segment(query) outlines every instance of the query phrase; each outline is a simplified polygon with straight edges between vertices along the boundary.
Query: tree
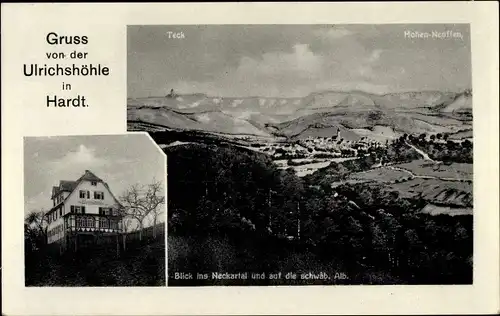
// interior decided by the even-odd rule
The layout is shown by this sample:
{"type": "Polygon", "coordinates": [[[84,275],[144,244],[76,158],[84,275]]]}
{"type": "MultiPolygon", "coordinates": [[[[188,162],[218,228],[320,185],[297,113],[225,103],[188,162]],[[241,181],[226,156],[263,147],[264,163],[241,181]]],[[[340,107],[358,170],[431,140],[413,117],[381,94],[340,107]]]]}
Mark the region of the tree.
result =
{"type": "Polygon", "coordinates": [[[430,140],[433,141],[437,138],[436,137],[435,135],[430,135],[430,140]]]}
{"type": "Polygon", "coordinates": [[[148,202],[151,207],[151,212],[153,220],[153,237],[156,237],[156,228],[158,221],[159,216],[163,215],[164,208],[160,206],[165,204],[165,197],[162,193],[163,189],[162,183],[158,181],[153,181],[153,183],[149,184],[146,196],[147,196],[148,202]]]}
{"type": "Polygon", "coordinates": [[[453,150],[455,147],[455,143],[453,141],[449,140],[448,140],[446,145],[449,150],[453,150]]]}
{"type": "Polygon", "coordinates": [[[467,140],[462,141],[461,145],[463,145],[461,146],[467,149],[471,149],[473,146],[472,147],[472,142],[470,140],[466,139],[467,140]]]}
{"type": "MultiPolygon", "coordinates": [[[[158,216],[164,211],[160,209],[161,205],[165,203],[165,197],[161,193],[162,184],[158,182],[154,181],[151,184],[144,186],[136,184],[127,189],[120,198],[123,208],[122,214],[126,217],[130,217],[137,220],[139,231],[139,239],[142,240],[142,232],[144,228],[144,222],[149,215],[153,218],[153,225],[156,225],[158,216]]],[[[153,234],[156,235],[155,228],[153,229],[153,234]]]]}
{"type": "Polygon", "coordinates": [[[45,211],[42,209],[38,211],[32,210],[25,218],[25,222],[28,232],[32,237],[36,238],[36,242],[41,242],[43,246],[47,241],[47,237],[48,219],[45,211]]]}
{"type": "Polygon", "coordinates": [[[131,218],[127,213],[127,209],[121,205],[118,205],[117,207],[122,223],[122,238],[123,250],[126,250],[126,240],[127,234],[130,230],[131,232],[132,224],[134,218],[131,218]]]}

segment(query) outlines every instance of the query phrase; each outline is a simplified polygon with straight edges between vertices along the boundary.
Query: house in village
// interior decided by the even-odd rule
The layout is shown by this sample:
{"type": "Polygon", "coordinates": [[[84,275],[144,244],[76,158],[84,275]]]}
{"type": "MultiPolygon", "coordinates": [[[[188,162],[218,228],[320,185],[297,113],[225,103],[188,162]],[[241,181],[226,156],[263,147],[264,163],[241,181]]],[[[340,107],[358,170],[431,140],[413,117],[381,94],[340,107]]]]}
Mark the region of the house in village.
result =
{"type": "Polygon", "coordinates": [[[71,249],[75,250],[79,247],[94,243],[103,240],[116,238],[122,232],[122,224],[119,210],[121,205],[112,192],[108,184],[89,170],[86,170],[84,174],[75,181],[60,180],[59,185],[53,187],[51,198],[53,206],[46,214],[47,218],[47,239],[48,244],[58,245],[61,251],[71,249]]]}

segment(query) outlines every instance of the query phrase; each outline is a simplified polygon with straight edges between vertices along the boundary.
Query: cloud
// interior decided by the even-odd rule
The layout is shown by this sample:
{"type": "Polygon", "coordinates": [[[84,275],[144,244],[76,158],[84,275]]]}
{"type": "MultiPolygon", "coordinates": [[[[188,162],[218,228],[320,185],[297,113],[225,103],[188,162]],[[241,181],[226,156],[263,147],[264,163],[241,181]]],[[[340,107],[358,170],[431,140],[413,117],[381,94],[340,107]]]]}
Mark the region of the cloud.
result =
{"type": "Polygon", "coordinates": [[[368,59],[368,62],[372,63],[379,60],[381,55],[383,51],[384,50],[379,49],[374,49],[368,59]]]}
{"type": "Polygon", "coordinates": [[[344,28],[339,27],[333,28],[334,27],[327,29],[321,29],[314,32],[315,35],[326,39],[338,39],[355,34],[353,32],[344,28]]]}
{"type": "MultiPolygon", "coordinates": [[[[87,169],[97,172],[101,171],[101,168],[109,162],[105,159],[99,157],[95,149],[81,144],[75,146],[73,150],[68,151],[57,159],[50,159],[46,158],[39,162],[39,167],[37,171],[36,170],[38,186],[41,190],[33,193],[30,197],[26,199],[25,206],[25,212],[29,211],[33,209],[46,208],[50,208],[51,204],[50,199],[50,190],[53,185],[57,185],[60,180],[76,180],[87,169]]],[[[45,153],[43,156],[47,156],[45,153]]]]}
{"type": "Polygon", "coordinates": [[[314,54],[310,49],[308,44],[302,44],[298,43],[293,46],[293,51],[289,53],[285,52],[272,52],[264,53],[259,60],[249,57],[242,57],[236,72],[237,76],[245,77],[250,75],[254,77],[262,77],[269,78],[269,76],[279,77],[291,75],[301,77],[315,75],[321,68],[323,61],[322,57],[314,54]]]}
{"type": "Polygon", "coordinates": [[[298,43],[293,45],[291,51],[278,51],[266,52],[259,56],[255,57],[245,56],[241,57],[235,67],[226,71],[214,80],[204,81],[185,81],[183,80],[173,83],[173,88],[181,93],[198,93],[202,92],[211,95],[238,96],[247,96],[251,95],[262,96],[300,96],[305,93],[298,88],[290,89],[291,86],[296,86],[301,82],[310,82],[313,80],[321,80],[324,69],[324,57],[314,53],[307,44],[298,43]]]}
{"type": "Polygon", "coordinates": [[[76,151],[72,152],[70,152],[65,156],[62,159],[67,161],[69,165],[70,164],[90,164],[95,163],[98,159],[95,153],[95,149],[89,148],[82,144],[81,144],[76,151]]]}
{"type": "Polygon", "coordinates": [[[107,162],[105,159],[98,157],[95,149],[86,146],[81,143],[76,149],[65,154],[65,155],[58,159],[47,162],[49,168],[50,168],[56,173],[61,173],[65,171],[73,170],[77,170],[79,171],[92,168],[101,166],[107,162]]]}
{"type": "Polygon", "coordinates": [[[376,49],[371,52],[369,56],[364,59],[356,69],[355,73],[353,74],[358,75],[359,75],[363,78],[368,79],[368,78],[372,79],[376,77],[376,73],[374,70],[374,66],[376,66],[377,62],[379,62],[381,55],[384,51],[380,49],[376,49]]]}

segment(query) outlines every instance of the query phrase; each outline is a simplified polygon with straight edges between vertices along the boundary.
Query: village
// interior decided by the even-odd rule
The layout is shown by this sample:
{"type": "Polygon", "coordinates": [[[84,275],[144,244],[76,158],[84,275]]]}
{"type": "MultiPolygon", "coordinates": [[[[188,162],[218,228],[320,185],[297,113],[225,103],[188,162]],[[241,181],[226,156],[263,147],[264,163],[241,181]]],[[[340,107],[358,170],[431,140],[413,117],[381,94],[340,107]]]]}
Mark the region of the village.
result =
{"type": "Polygon", "coordinates": [[[275,160],[290,159],[315,159],[338,158],[354,158],[366,154],[375,149],[384,147],[388,142],[388,140],[384,143],[362,137],[358,140],[345,140],[338,129],[337,133],[331,137],[310,137],[300,140],[271,143],[254,143],[251,145],[252,149],[268,154],[275,160]]]}

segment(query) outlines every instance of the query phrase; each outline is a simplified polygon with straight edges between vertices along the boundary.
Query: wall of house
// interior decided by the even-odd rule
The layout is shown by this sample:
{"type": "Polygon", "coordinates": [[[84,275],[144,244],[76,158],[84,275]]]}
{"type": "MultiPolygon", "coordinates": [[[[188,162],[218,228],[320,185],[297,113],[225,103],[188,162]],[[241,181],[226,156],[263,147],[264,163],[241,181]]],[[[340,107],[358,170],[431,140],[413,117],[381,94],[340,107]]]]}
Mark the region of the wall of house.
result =
{"type": "Polygon", "coordinates": [[[47,227],[48,239],[48,243],[53,243],[62,240],[64,237],[64,221],[63,216],[71,212],[71,205],[78,206],[85,206],[85,214],[99,214],[99,207],[115,207],[116,202],[111,193],[102,182],[97,182],[95,186],[89,181],[82,181],[73,192],[62,192],[63,200],[67,198],[66,202],[61,207],[61,213],[58,208],[55,212],[56,214],[54,218],[53,212],[50,214],[51,220],[47,227]],[[104,193],[104,199],[94,199],[94,191],[99,191],[104,193]],[[80,190],[89,191],[90,193],[90,198],[80,198],[80,190]]]}
{"type": "Polygon", "coordinates": [[[64,226],[63,217],[60,212],[58,208],[55,212],[53,212],[48,216],[51,216],[51,220],[47,227],[47,241],[48,243],[52,243],[60,240],[65,237],[64,236],[64,226]],[[53,219],[54,213],[57,214],[55,220],[53,219]]]}
{"type": "Polygon", "coordinates": [[[71,209],[71,205],[78,206],[85,206],[85,214],[99,214],[99,207],[112,207],[116,205],[116,202],[111,193],[102,182],[98,182],[95,186],[89,181],[82,181],[77,187],[70,195],[64,204],[64,214],[70,213],[71,209]],[[99,191],[104,193],[104,200],[94,199],[94,191],[99,191]],[[90,193],[90,198],[80,198],[80,190],[89,191],[90,193]]]}
{"type": "Polygon", "coordinates": [[[53,200],[53,204],[54,206],[62,202],[62,201],[71,193],[67,191],[62,191],[64,192],[58,194],[53,200]]]}

